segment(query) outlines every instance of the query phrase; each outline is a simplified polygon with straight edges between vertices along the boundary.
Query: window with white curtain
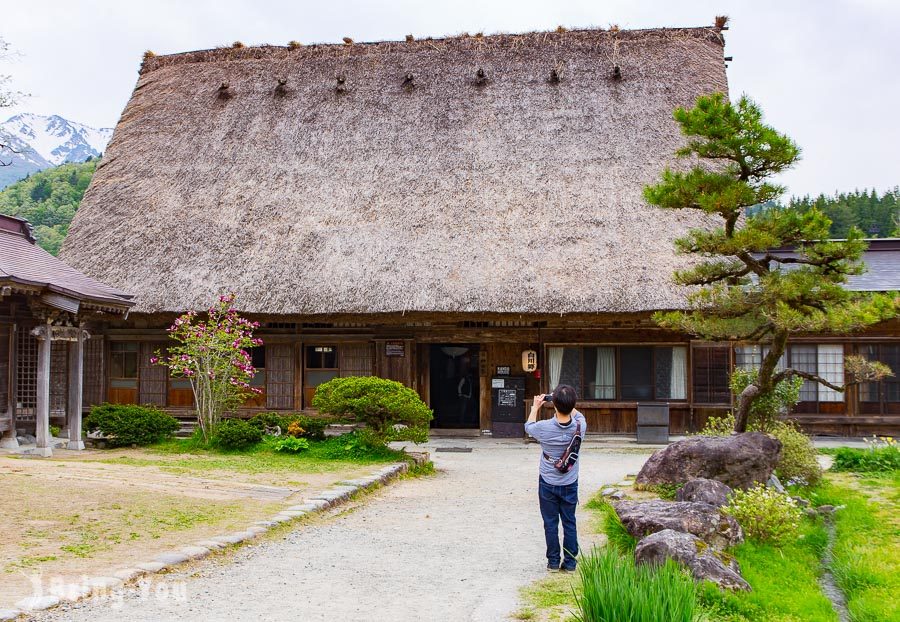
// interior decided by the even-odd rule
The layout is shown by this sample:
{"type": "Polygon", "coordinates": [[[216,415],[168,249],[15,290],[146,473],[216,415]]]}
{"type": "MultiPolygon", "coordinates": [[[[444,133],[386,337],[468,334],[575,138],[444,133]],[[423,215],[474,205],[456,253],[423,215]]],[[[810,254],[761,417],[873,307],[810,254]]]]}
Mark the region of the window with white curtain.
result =
{"type": "MultiPolygon", "coordinates": [[[[799,344],[790,346],[790,356],[792,368],[819,376],[833,384],[840,386],[844,384],[844,353],[842,344],[799,344]]],[[[844,393],[830,388],[815,381],[804,379],[800,394],[800,402],[844,402],[844,393]]]]}
{"type": "MultiPolygon", "coordinates": [[[[755,345],[740,345],[735,347],[735,367],[750,370],[757,370],[761,367],[763,358],[770,352],[770,346],[757,344],[755,345]]],[[[776,365],[776,369],[780,370],[784,369],[785,356],[783,353],[776,365]]]]}
{"type": "Polygon", "coordinates": [[[547,350],[547,363],[548,385],[551,391],[561,384],[572,385],[581,399],[594,400],[646,400],[655,399],[684,400],[687,396],[687,346],[599,346],[591,347],[549,346],[547,350]]]}

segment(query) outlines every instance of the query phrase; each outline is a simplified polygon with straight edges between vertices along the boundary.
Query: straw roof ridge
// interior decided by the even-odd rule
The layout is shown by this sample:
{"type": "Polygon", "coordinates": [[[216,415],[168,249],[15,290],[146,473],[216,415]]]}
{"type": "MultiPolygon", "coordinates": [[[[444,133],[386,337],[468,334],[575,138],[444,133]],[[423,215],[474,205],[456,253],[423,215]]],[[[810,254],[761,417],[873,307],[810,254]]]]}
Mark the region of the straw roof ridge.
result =
{"type": "Polygon", "coordinates": [[[140,69],[142,74],[162,68],[185,63],[300,58],[314,56],[329,56],[365,55],[384,53],[409,53],[442,51],[448,48],[476,47],[485,50],[492,48],[512,47],[537,43],[541,45],[554,44],[594,44],[613,39],[623,42],[631,42],[690,37],[704,39],[723,44],[724,40],[720,29],[714,26],[700,27],[656,28],[625,30],[609,30],[598,28],[569,29],[520,33],[498,33],[486,35],[465,33],[441,37],[416,38],[404,41],[394,40],[342,43],[317,43],[279,46],[268,44],[253,46],[227,46],[161,55],[147,54],[140,69]]]}
{"type": "Polygon", "coordinates": [[[673,252],[673,241],[691,228],[714,224],[705,216],[648,207],[641,192],[667,166],[685,166],[672,155],[686,142],[671,114],[677,106],[691,106],[699,95],[727,91],[722,37],[715,28],[609,32],[592,30],[458,38],[429,42],[326,45],[297,49],[245,48],[149,58],[70,228],[59,256],[93,278],[137,295],[136,313],[173,312],[206,307],[216,294],[234,291],[241,311],[277,315],[369,314],[403,312],[490,313],[555,313],[639,312],[685,306],[685,291],[672,283],[672,272],[690,260],[673,252]]]}

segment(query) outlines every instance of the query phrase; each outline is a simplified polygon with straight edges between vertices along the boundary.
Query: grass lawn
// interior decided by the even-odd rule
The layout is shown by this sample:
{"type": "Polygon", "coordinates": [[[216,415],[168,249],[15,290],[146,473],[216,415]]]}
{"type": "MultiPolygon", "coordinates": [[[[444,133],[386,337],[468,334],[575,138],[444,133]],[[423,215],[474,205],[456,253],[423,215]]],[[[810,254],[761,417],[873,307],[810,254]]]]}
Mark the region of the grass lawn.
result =
{"type": "Polygon", "coordinates": [[[116,569],[152,559],[157,554],[192,541],[245,528],[254,521],[269,517],[287,506],[299,503],[305,495],[371,473],[378,464],[398,461],[403,455],[392,451],[364,452],[348,445],[347,439],[336,438],[312,443],[309,451],[298,454],[279,454],[262,446],[244,453],[197,449],[189,439],[168,441],[151,447],[75,452],[60,450],[51,459],[27,459],[0,455],[0,521],[5,535],[0,541],[0,608],[12,606],[18,599],[31,594],[29,576],[42,573],[45,583],[54,577],[64,577],[66,582],[76,582],[82,574],[110,573],[116,569]]]}
{"type": "Polygon", "coordinates": [[[849,611],[854,622],[900,622],[900,526],[900,472],[887,474],[829,474],[827,481],[812,492],[815,503],[846,506],[835,513],[835,540],[833,550],[833,571],[836,581],[847,597],[849,611]]]}
{"type": "MultiPolygon", "coordinates": [[[[852,622],[900,622],[900,509],[900,474],[863,474],[827,473],[823,481],[814,488],[799,491],[816,505],[845,506],[834,513],[835,536],[832,569],[838,584],[847,597],[852,622]]],[[[804,517],[798,538],[781,546],[746,542],[731,550],[741,565],[742,573],[753,589],[750,593],[723,592],[711,584],[700,587],[699,598],[704,620],[711,622],[834,622],[838,617],[819,585],[822,558],[829,540],[825,519],[804,517]]],[[[574,591],[580,585],[577,576],[553,575],[522,590],[522,605],[513,619],[544,621],[570,621],[576,604],[574,591]]],[[[609,544],[624,552],[633,551],[634,539],[625,532],[611,508],[603,499],[594,498],[584,506],[590,514],[593,527],[606,534],[609,544]]],[[[646,498],[648,493],[628,490],[630,498],[646,498]]]]}

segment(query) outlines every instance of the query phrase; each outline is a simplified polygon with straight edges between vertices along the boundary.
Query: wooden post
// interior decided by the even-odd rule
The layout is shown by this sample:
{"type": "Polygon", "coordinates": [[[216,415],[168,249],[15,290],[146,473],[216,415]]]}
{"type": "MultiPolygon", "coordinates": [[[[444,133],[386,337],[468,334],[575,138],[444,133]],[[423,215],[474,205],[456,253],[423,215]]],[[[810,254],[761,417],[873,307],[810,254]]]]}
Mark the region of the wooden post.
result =
{"type": "Polygon", "coordinates": [[[52,456],[51,439],[49,425],[50,397],[51,332],[51,327],[49,322],[35,329],[33,333],[38,341],[36,415],[36,454],[46,457],[52,456]]]}
{"type": "Polygon", "coordinates": [[[76,340],[68,343],[68,390],[67,413],[68,439],[67,450],[81,450],[85,448],[82,438],[82,405],[83,383],[83,359],[85,332],[79,327],[76,340]]]}
{"type": "Polygon", "coordinates": [[[7,449],[13,449],[18,447],[16,427],[16,396],[17,392],[16,383],[17,364],[16,339],[17,324],[15,322],[10,325],[9,333],[8,378],[8,396],[7,411],[9,415],[9,427],[0,440],[0,448],[7,449]]]}

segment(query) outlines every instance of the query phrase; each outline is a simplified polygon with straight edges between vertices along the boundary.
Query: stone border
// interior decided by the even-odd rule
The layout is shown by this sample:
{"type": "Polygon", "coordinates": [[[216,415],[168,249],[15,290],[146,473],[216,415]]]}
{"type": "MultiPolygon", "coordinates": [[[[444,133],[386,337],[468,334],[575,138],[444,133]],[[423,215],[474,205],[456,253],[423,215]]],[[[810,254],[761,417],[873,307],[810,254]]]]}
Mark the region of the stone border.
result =
{"type": "MultiPolygon", "coordinates": [[[[63,585],[49,594],[23,598],[15,604],[16,609],[0,609],[0,621],[16,620],[19,616],[49,609],[63,603],[72,603],[88,597],[95,593],[117,588],[148,574],[159,573],[189,562],[204,558],[212,552],[253,539],[280,525],[302,517],[319,513],[345,503],[358,493],[387,483],[410,470],[408,462],[390,464],[365,477],[339,482],[330,488],[304,498],[304,503],[288,507],[267,520],[257,521],[244,530],[215,536],[191,543],[181,548],[161,553],[154,558],[112,571],[108,575],[89,577],[84,583],[63,585]]],[[[429,458],[428,453],[409,453],[410,457],[416,465],[425,464],[429,458]]]]}

